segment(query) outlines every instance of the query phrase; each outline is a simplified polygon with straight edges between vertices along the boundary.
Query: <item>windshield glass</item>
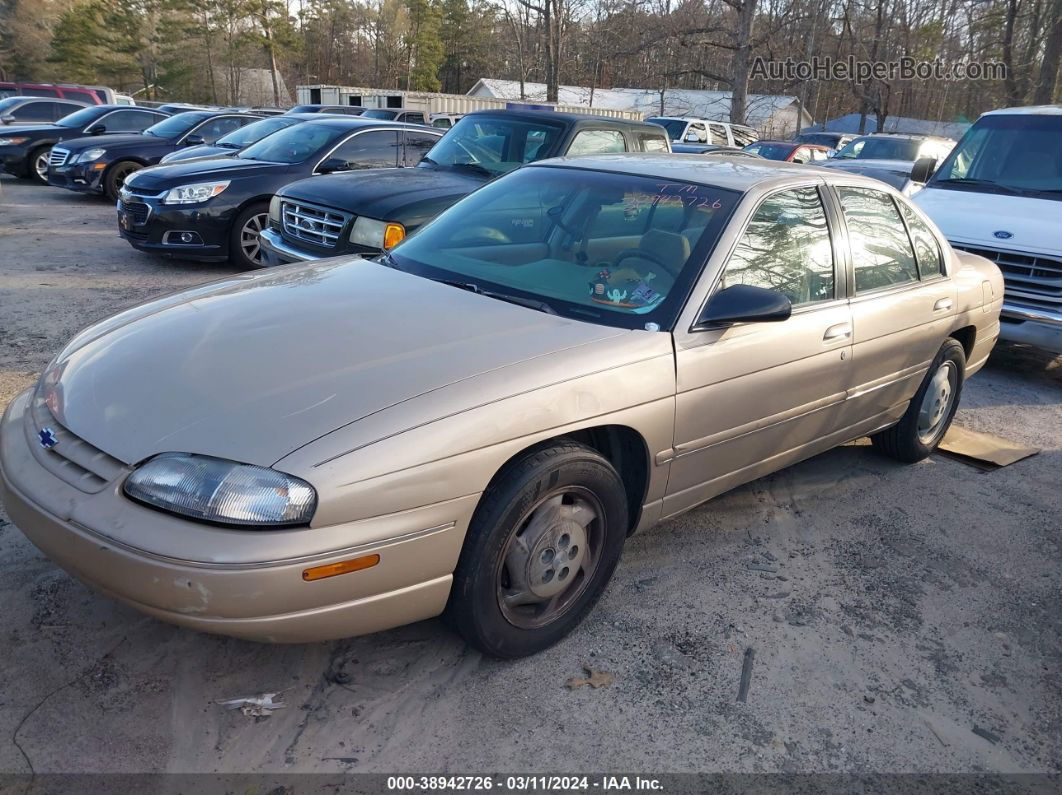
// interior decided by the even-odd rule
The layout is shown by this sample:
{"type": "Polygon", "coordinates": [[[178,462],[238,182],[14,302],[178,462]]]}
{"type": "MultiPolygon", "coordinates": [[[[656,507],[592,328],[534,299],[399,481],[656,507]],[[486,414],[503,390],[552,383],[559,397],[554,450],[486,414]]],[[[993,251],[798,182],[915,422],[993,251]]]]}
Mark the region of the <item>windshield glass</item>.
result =
{"type": "Polygon", "coordinates": [[[395,118],[398,112],[394,110],[380,109],[372,109],[364,111],[361,115],[364,118],[390,120],[395,118]]]}
{"type": "Polygon", "coordinates": [[[767,159],[785,161],[793,151],[793,145],[785,143],[766,143],[758,142],[744,147],[744,151],[759,155],[767,159]]]}
{"type": "Polygon", "coordinates": [[[110,112],[113,108],[93,108],[91,107],[78,110],[65,116],[58,120],[55,124],[66,128],[81,128],[91,123],[104,114],[110,112]]]}
{"type": "Polygon", "coordinates": [[[228,148],[241,149],[266,137],[279,130],[298,124],[301,120],[276,116],[252,123],[219,138],[213,145],[228,148]]]}
{"type": "Polygon", "coordinates": [[[672,140],[677,141],[681,140],[687,126],[687,121],[678,119],[668,119],[656,117],[651,117],[646,119],[647,122],[657,124],[664,127],[667,131],[668,137],[672,140]]]}
{"type": "Polygon", "coordinates": [[[563,133],[563,127],[556,124],[489,116],[466,116],[457,122],[445,136],[428,152],[427,159],[436,165],[464,168],[490,176],[504,174],[524,164],[552,156],[563,133]]]}
{"type": "Polygon", "coordinates": [[[185,112],[176,114],[153,125],[144,130],[144,134],[162,138],[171,138],[178,137],[186,133],[199,123],[211,116],[212,112],[185,112]]]}
{"type": "Polygon", "coordinates": [[[20,96],[13,96],[6,99],[0,100],[0,115],[5,113],[22,102],[27,98],[20,96]]]}
{"type": "Polygon", "coordinates": [[[349,128],[332,126],[313,122],[305,122],[279,131],[251,145],[238,154],[238,158],[289,164],[300,163],[315,156],[342,136],[351,132],[349,128]]]}
{"type": "Polygon", "coordinates": [[[397,267],[440,281],[456,282],[476,291],[491,293],[571,318],[634,329],[644,329],[649,322],[670,329],[739,195],[732,191],[670,179],[557,167],[534,167],[517,170],[470,195],[395,248],[389,258],[397,267]]]}
{"type": "Polygon", "coordinates": [[[994,189],[1027,193],[1034,195],[1049,192],[1062,199],[1062,115],[1014,114],[983,116],[967,132],[930,181],[934,187],[955,187],[971,189],[994,189]]]}
{"type": "Polygon", "coordinates": [[[849,143],[838,152],[836,157],[842,159],[872,159],[914,161],[918,159],[921,140],[906,138],[895,138],[884,136],[878,137],[859,138],[849,143]]]}

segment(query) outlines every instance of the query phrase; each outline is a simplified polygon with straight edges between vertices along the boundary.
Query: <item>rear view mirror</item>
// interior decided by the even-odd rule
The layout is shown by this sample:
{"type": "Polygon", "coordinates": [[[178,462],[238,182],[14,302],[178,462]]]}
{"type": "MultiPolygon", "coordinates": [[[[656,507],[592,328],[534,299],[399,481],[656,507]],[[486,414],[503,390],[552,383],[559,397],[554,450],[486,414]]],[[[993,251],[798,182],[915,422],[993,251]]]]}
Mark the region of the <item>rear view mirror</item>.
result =
{"type": "Polygon", "coordinates": [[[935,171],[937,164],[937,160],[931,157],[919,158],[913,165],[910,175],[910,181],[922,184],[926,183],[935,171]]]}
{"type": "Polygon", "coordinates": [[[88,128],[86,132],[90,135],[100,135],[106,133],[106,126],[102,124],[97,124],[88,128]]]}
{"type": "Polygon", "coordinates": [[[189,135],[185,140],[185,146],[193,146],[202,145],[206,142],[202,135],[189,135]]]}
{"type": "Polygon", "coordinates": [[[787,320],[791,315],[792,308],[790,300],[779,292],[759,287],[739,284],[721,290],[712,296],[703,310],[695,325],[695,329],[701,329],[745,322],[778,322],[787,320]]]}

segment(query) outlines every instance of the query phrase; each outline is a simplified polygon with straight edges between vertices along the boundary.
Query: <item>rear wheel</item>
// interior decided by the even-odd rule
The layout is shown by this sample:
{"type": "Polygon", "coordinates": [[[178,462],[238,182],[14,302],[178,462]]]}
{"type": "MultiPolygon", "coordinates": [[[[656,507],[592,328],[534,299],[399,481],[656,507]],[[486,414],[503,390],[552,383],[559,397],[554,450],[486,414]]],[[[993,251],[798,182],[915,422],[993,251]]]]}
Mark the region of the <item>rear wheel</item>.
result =
{"type": "Polygon", "coordinates": [[[260,240],[260,234],[267,225],[269,207],[268,203],[263,202],[250,205],[237,216],[230,231],[229,252],[230,260],[233,264],[245,269],[261,268],[265,266],[260,240]]]}
{"type": "Polygon", "coordinates": [[[124,185],[127,178],[135,172],[143,168],[140,164],[133,161],[119,161],[110,167],[104,179],[104,190],[107,197],[112,201],[117,201],[119,192],[124,185]]]}
{"type": "Polygon", "coordinates": [[[508,466],[486,492],[470,526],[455,575],[446,617],[449,623],[470,645],[493,657],[514,658],[533,654],[555,643],[577,626],[601,596],[619,561],[627,530],[627,501],[622,481],[613,466],[595,450],[573,442],[561,442],[529,451],[508,466]]]}
{"type": "Polygon", "coordinates": [[[958,406],[962,388],[966,361],[963,347],[957,340],[949,338],[942,346],[926,374],[918,390],[900,421],[895,425],[871,437],[872,443],[881,452],[904,463],[913,463],[928,457],[937,447],[949,428],[958,406]]]}
{"type": "Polygon", "coordinates": [[[51,146],[41,146],[30,153],[29,163],[30,161],[29,175],[32,179],[40,184],[47,184],[48,180],[48,164],[51,151],[51,146]]]}

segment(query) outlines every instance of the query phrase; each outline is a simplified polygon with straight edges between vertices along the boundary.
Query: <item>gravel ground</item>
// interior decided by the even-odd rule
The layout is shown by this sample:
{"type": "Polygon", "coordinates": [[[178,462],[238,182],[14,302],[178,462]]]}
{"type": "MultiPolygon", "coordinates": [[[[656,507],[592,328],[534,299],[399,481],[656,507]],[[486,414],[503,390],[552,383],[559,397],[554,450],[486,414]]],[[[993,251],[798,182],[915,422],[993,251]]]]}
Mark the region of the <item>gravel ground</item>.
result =
{"type": "MultiPolygon", "coordinates": [[[[0,772],[310,771],[569,772],[574,770],[858,772],[1060,771],[1062,754],[1062,360],[1003,345],[965,390],[959,423],[1044,448],[1038,456],[988,474],[939,456],[912,467],[894,464],[857,442],[751,484],[631,540],[611,588],[585,624],[563,643],[531,659],[501,664],[465,649],[437,620],[342,643],[276,647],[196,634],[145,618],[76,583],[36,551],[0,511],[0,738],[0,772]],[[288,708],[258,719],[222,710],[214,700],[280,690],[288,708]],[[564,687],[585,665],[616,676],[609,687],[564,687]],[[736,701],[745,650],[755,649],[747,703],[736,701]]],[[[152,259],[134,251],[116,235],[113,209],[106,202],[0,178],[0,406],[29,384],[64,342],[80,328],[134,303],[229,273],[227,267],[152,259]]]]}

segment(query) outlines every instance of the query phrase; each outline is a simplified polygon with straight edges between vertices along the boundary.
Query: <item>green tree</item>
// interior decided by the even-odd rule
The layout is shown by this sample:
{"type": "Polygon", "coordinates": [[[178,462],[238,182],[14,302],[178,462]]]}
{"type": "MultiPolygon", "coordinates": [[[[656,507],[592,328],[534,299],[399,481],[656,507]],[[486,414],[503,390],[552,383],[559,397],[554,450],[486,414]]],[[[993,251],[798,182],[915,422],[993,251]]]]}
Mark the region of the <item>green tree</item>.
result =
{"type": "Polygon", "coordinates": [[[441,35],[442,11],[436,0],[406,0],[409,17],[409,29],[406,40],[407,54],[407,73],[406,86],[408,90],[437,91],[441,89],[439,70],[445,56],[444,47],[441,35]]]}

